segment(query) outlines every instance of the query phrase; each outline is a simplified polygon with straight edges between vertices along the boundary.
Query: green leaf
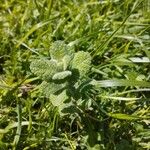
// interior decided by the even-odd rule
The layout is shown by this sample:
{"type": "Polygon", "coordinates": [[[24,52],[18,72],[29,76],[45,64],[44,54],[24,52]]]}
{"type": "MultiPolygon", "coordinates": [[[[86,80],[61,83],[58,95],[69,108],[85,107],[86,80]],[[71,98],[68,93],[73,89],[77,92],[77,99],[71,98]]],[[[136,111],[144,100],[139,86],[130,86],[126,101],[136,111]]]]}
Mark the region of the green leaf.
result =
{"type": "Polygon", "coordinates": [[[150,51],[148,50],[144,50],[144,51],[149,59],[150,59],[150,51]]]}
{"type": "Polygon", "coordinates": [[[68,55],[66,55],[64,56],[62,62],[63,60],[63,70],[66,70],[70,64],[71,60],[71,57],[68,55]]]}
{"type": "Polygon", "coordinates": [[[0,89],[11,89],[11,86],[7,85],[5,81],[3,81],[3,80],[0,76],[0,89]]]}
{"type": "Polygon", "coordinates": [[[142,81],[133,80],[119,79],[121,80],[117,79],[114,79],[110,80],[103,80],[99,81],[93,80],[89,83],[92,84],[94,86],[99,88],[100,87],[108,87],[123,86],[133,86],[146,87],[150,87],[150,82],[142,81]]]}
{"type": "Polygon", "coordinates": [[[55,74],[54,75],[52,78],[54,80],[61,80],[65,79],[73,74],[72,73],[71,71],[62,71],[64,72],[59,72],[55,74]]]}
{"type": "Polygon", "coordinates": [[[55,60],[61,61],[65,55],[71,55],[74,51],[74,50],[73,46],[69,46],[67,45],[62,41],[57,41],[53,43],[50,49],[50,54],[52,59],[57,59],[55,60]]]}
{"type": "Polygon", "coordinates": [[[132,101],[141,100],[141,98],[131,97],[119,97],[105,96],[100,96],[100,97],[108,99],[116,100],[123,101],[132,101]]]}
{"type": "MultiPolygon", "coordinates": [[[[4,134],[7,133],[12,129],[17,127],[18,126],[18,122],[12,122],[14,123],[10,123],[8,126],[7,125],[5,129],[0,129],[0,134],[4,134]]],[[[28,126],[30,124],[29,121],[22,121],[21,124],[23,126],[28,126]]],[[[32,122],[32,124],[37,124],[34,122],[32,122]]]]}
{"type": "Polygon", "coordinates": [[[137,63],[150,63],[150,59],[147,57],[141,57],[143,58],[136,57],[133,57],[129,58],[132,62],[137,63]]]}
{"type": "Polygon", "coordinates": [[[31,34],[35,31],[44,26],[48,24],[53,20],[51,19],[47,20],[42,22],[40,22],[32,27],[25,35],[19,42],[17,46],[15,47],[19,47],[31,34]]]}
{"type": "Polygon", "coordinates": [[[78,70],[81,77],[82,77],[87,74],[91,66],[91,57],[89,53],[87,52],[80,51],[76,53],[75,54],[75,55],[72,62],[72,69],[78,70]]]}
{"type": "Polygon", "coordinates": [[[141,118],[137,116],[130,115],[119,113],[108,113],[109,116],[117,119],[128,120],[136,120],[141,118]]]}
{"type": "Polygon", "coordinates": [[[51,95],[52,94],[53,94],[57,92],[66,86],[64,85],[66,84],[59,84],[51,83],[50,81],[50,83],[43,81],[39,87],[39,89],[41,89],[44,96],[46,96],[48,99],[51,95]]]}
{"type": "MultiPolygon", "coordinates": [[[[53,95],[53,93],[50,97],[50,100],[54,106],[58,106],[62,105],[64,101],[68,98],[66,94],[66,91],[64,91],[58,95],[53,95]]],[[[62,107],[61,109],[63,109],[62,107]]]]}
{"type": "Polygon", "coordinates": [[[71,102],[67,102],[65,101],[60,105],[59,104],[58,109],[61,116],[70,115],[71,116],[75,114],[76,113],[80,113],[76,106],[70,101],[71,102]]]}
{"type": "Polygon", "coordinates": [[[56,61],[52,60],[42,59],[38,59],[40,60],[36,60],[32,61],[30,66],[31,72],[38,76],[44,80],[51,80],[52,76],[57,72],[57,65],[56,61]]]}

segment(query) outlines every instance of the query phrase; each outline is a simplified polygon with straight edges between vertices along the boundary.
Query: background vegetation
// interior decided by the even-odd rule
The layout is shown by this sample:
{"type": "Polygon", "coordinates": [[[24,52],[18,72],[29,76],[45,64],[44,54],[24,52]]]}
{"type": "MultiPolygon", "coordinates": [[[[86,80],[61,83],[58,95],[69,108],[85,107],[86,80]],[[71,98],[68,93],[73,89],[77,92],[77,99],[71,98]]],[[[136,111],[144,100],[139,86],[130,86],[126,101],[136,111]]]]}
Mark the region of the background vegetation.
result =
{"type": "MultiPolygon", "coordinates": [[[[55,0],[1,0],[0,3],[0,149],[5,150],[9,149],[26,150],[30,149],[45,150],[63,150],[68,149],[87,150],[141,150],[150,149],[150,63],[150,4],[148,0],[55,0]],[[74,61],[68,63],[71,72],[64,74],[63,78],[57,75],[57,79],[65,79],[65,92],[67,92],[68,100],[64,101],[66,95],[55,91],[55,94],[49,92],[48,86],[41,87],[41,82],[46,79],[42,75],[51,68],[44,70],[45,64],[39,67],[38,64],[49,61],[52,56],[52,49],[61,51],[66,46],[67,52],[74,61]],[[67,79],[71,74],[75,75],[78,71],[78,76],[67,79]],[[69,47],[73,47],[73,51],[70,55],[69,47]],[[56,44],[60,45],[59,49],[56,44]],[[83,75],[79,74],[84,71],[83,75]],[[78,59],[79,55],[82,58],[78,59]]],[[[65,58],[60,53],[60,59],[65,58]]],[[[47,84],[50,84],[48,79],[47,84]]]]}

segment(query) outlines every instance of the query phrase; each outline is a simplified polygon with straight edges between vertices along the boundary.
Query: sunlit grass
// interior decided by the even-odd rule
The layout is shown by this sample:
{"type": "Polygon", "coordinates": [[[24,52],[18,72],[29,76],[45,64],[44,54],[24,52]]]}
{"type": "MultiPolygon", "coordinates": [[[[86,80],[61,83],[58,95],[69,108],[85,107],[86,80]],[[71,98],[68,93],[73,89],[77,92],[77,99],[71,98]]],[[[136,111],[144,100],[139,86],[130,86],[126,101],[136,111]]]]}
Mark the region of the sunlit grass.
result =
{"type": "Polygon", "coordinates": [[[113,0],[115,1],[107,0],[61,0],[63,1],[55,0],[4,0],[0,2],[0,101],[0,149],[41,149],[45,150],[52,149],[94,149],[107,149],[116,150],[135,149],[139,150],[150,149],[149,139],[150,111],[149,95],[150,85],[150,64],[150,22],[149,15],[150,9],[148,0],[113,0]],[[36,58],[44,58],[49,59],[49,51],[51,44],[58,40],[64,41],[67,45],[74,46],[76,52],[81,51],[89,52],[92,58],[92,62],[91,71],[87,74],[87,78],[91,80],[90,84],[96,87],[83,94],[82,100],[77,102],[77,107],[70,110],[70,114],[65,116],[60,115],[57,107],[54,107],[49,99],[44,97],[37,85],[41,84],[41,80],[33,75],[30,70],[30,63],[36,58]]]}

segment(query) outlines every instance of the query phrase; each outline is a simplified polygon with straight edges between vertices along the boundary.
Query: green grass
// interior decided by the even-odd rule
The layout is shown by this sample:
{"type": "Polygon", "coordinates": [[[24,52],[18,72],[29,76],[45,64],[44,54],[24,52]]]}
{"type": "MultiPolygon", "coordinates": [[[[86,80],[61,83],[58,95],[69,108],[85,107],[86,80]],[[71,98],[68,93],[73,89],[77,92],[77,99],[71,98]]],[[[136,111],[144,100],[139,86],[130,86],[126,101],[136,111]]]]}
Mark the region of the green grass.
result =
{"type": "MultiPolygon", "coordinates": [[[[38,149],[45,150],[62,150],[66,149],[70,150],[127,150],[150,150],[150,87],[150,21],[149,17],[150,13],[150,4],[148,0],[100,0],[55,0],[2,0],[0,3],[0,149],[5,150],[9,149],[18,150],[38,149]],[[91,56],[91,63],[76,59],[81,63],[75,62],[70,65],[71,73],[77,73],[72,69],[83,71],[85,66],[89,63],[90,69],[82,78],[78,77],[74,82],[75,77],[67,80],[67,90],[68,101],[64,102],[65,96],[60,91],[49,97],[44,95],[49,92],[48,88],[42,89],[40,85],[43,80],[31,68],[32,63],[36,60],[50,60],[52,46],[56,41],[60,41],[74,48],[74,55],[70,57],[73,59],[83,51],[91,56]],[[62,101],[62,105],[60,105],[58,100],[62,101]]],[[[66,78],[58,76],[66,80],[66,78]]]]}

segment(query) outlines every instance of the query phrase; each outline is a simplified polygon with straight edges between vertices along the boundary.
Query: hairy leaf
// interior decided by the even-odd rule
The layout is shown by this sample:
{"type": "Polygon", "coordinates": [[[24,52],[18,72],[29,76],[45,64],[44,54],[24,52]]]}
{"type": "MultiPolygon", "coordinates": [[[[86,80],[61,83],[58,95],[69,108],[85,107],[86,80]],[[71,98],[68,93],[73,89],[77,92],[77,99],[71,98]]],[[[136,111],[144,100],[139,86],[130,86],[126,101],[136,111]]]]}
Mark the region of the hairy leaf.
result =
{"type": "Polygon", "coordinates": [[[62,41],[55,41],[57,42],[53,43],[50,49],[50,54],[53,60],[54,59],[59,60],[59,61],[63,59],[62,58],[66,55],[71,55],[74,51],[73,47],[67,45],[62,41]]]}
{"type": "Polygon", "coordinates": [[[81,78],[82,76],[86,75],[86,72],[87,74],[90,68],[91,62],[91,57],[89,53],[87,52],[80,51],[76,53],[73,59],[72,64],[72,69],[78,70],[81,78]]]}
{"type": "Polygon", "coordinates": [[[57,65],[56,61],[52,60],[42,59],[38,60],[35,60],[31,62],[30,68],[32,72],[33,73],[38,76],[44,80],[51,80],[52,76],[57,72],[57,65]]]}
{"type": "Polygon", "coordinates": [[[64,91],[58,95],[53,95],[53,93],[50,97],[50,99],[52,103],[54,106],[58,106],[62,105],[64,101],[68,98],[66,94],[66,91],[64,91]]]}
{"type": "Polygon", "coordinates": [[[54,80],[61,80],[65,79],[73,74],[72,73],[71,71],[62,71],[64,72],[59,72],[55,74],[54,75],[52,78],[54,80]]]}
{"type": "Polygon", "coordinates": [[[42,89],[43,95],[47,97],[48,99],[51,95],[52,94],[53,94],[57,92],[63,88],[64,88],[64,86],[66,85],[62,84],[48,83],[44,81],[43,81],[40,86],[39,88],[42,89]]]}
{"type": "Polygon", "coordinates": [[[68,55],[66,55],[64,56],[62,62],[63,60],[63,70],[66,70],[70,64],[71,60],[71,57],[68,55]]]}

